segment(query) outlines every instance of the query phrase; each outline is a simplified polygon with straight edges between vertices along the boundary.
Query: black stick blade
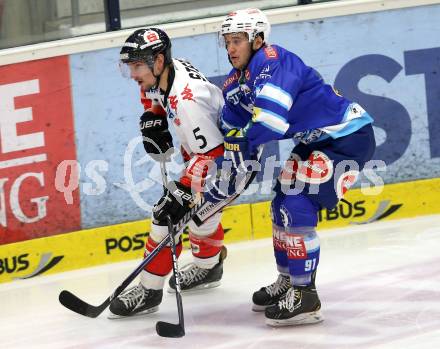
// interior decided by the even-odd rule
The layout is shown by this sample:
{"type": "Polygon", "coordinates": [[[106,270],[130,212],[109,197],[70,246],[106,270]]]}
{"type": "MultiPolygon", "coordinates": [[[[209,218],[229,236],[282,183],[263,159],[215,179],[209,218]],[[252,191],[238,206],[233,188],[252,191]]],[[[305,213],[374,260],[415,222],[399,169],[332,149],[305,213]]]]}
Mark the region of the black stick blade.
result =
{"type": "Polygon", "coordinates": [[[175,338],[179,338],[184,336],[185,335],[185,331],[183,327],[179,324],[174,324],[161,321],[158,321],[156,325],[156,331],[158,335],[162,337],[175,338]]]}
{"type": "Polygon", "coordinates": [[[101,305],[97,307],[89,304],[80,299],[69,291],[63,290],[59,296],[59,300],[61,304],[72,311],[84,316],[95,318],[107,307],[107,300],[101,305]]]}

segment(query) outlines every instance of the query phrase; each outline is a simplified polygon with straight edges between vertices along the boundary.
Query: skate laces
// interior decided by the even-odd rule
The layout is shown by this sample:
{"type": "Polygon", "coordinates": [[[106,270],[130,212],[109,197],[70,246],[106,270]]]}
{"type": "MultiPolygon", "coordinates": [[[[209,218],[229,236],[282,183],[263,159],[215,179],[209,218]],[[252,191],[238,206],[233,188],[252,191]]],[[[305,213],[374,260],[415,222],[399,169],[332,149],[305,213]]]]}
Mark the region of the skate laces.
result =
{"type": "Polygon", "coordinates": [[[289,278],[285,276],[280,274],[277,279],[274,283],[266,287],[265,288],[266,291],[271,297],[276,296],[287,290],[290,286],[290,282],[289,278]]]}
{"type": "Polygon", "coordinates": [[[291,312],[300,304],[301,296],[301,290],[297,289],[298,288],[291,287],[287,292],[285,296],[278,302],[278,305],[279,309],[286,309],[291,312]]]}
{"type": "Polygon", "coordinates": [[[199,267],[193,263],[190,263],[183,267],[181,271],[179,273],[180,279],[183,284],[189,285],[193,280],[195,281],[199,281],[206,277],[209,271],[208,269],[204,269],[199,267]]]}
{"type": "Polygon", "coordinates": [[[148,294],[148,290],[144,288],[141,284],[138,285],[128,290],[124,293],[122,294],[118,297],[124,304],[127,308],[138,304],[142,301],[146,294],[148,294]]]}

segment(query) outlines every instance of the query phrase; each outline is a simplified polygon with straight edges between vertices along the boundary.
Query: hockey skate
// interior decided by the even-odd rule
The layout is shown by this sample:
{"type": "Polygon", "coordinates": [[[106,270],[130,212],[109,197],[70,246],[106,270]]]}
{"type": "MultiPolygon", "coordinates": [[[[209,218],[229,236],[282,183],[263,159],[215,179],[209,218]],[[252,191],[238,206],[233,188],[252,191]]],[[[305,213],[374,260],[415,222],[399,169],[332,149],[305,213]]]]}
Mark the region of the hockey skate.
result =
{"type": "Polygon", "coordinates": [[[274,327],[307,324],[317,323],[323,321],[323,317],[320,310],[321,304],[314,283],[308,286],[291,286],[287,292],[278,302],[278,303],[265,309],[266,324],[274,327]]]}
{"type": "Polygon", "coordinates": [[[140,282],[138,285],[130,288],[125,291],[112,301],[110,305],[110,313],[107,318],[112,319],[137,315],[141,315],[152,313],[157,311],[162,300],[163,292],[162,290],[156,290],[144,288],[140,282]]]}
{"type": "Polygon", "coordinates": [[[282,296],[284,296],[288,290],[291,286],[290,281],[290,277],[285,275],[279,274],[277,280],[269,286],[263,287],[258,291],[254,292],[252,299],[253,301],[252,310],[257,312],[264,311],[268,307],[276,304],[282,296]]]}
{"type": "MultiPolygon", "coordinates": [[[[211,269],[205,269],[199,267],[193,263],[190,263],[186,265],[179,271],[181,292],[186,292],[195,290],[199,290],[211,288],[219,286],[223,273],[223,262],[227,255],[227,250],[225,246],[223,246],[220,252],[219,262],[211,269]]],[[[175,279],[173,275],[169,281],[169,287],[168,292],[173,293],[175,292],[175,279]]]]}

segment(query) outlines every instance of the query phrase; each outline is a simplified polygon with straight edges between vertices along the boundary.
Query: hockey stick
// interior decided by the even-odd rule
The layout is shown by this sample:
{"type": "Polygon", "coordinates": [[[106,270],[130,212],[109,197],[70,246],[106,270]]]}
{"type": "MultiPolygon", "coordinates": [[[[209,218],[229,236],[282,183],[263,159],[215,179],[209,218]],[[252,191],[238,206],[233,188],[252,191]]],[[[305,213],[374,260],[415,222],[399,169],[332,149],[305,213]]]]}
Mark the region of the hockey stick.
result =
{"type": "MultiPolygon", "coordinates": [[[[179,322],[177,324],[161,321],[156,322],[156,331],[159,336],[175,338],[185,336],[183,308],[182,299],[180,289],[180,278],[178,270],[176,247],[174,236],[174,232],[179,232],[175,228],[169,213],[166,217],[168,228],[168,236],[170,241],[171,247],[172,266],[174,279],[176,280],[176,298],[179,322]]],[[[166,169],[165,157],[160,157],[160,163],[161,171],[164,188],[168,188],[168,177],[166,169]]]]}
{"type": "Polygon", "coordinates": [[[174,238],[174,227],[170,216],[167,214],[167,221],[169,233],[168,237],[170,238],[171,244],[172,259],[173,263],[173,271],[174,277],[176,281],[176,296],[178,315],[179,323],[175,324],[162,321],[158,321],[156,324],[156,331],[159,336],[166,337],[170,337],[174,338],[181,337],[185,335],[184,321],[183,308],[180,285],[180,279],[178,271],[177,257],[176,252],[176,246],[174,238]]]}
{"type": "Polygon", "coordinates": [[[88,317],[95,318],[101,314],[109,305],[114,298],[124,291],[126,287],[130,284],[153,258],[169,243],[171,239],[170,235],[167,235],[156,247],[153,251],[150,252],[147,256],[137,267],[116,289],[103,303],[97,306],[94,306],[85,302],[67,290],[62,291],[59,296],[59,300],[62,305],[74,312],[88,317]]]}
{"type": "MultiPolygon", "coordinates": [[[[170,242],[172,246],[173,270],[176,282],[176,296],[179,319],[179,324],[173,324],[159,321],[156,326],[156,330],[159,335],[167,337],[180,337],[185,334],[182,302],[178,272],[174,238],[170,238],[175,230],[176,232],[192,218],[196,218],[195,221],[199,226],[207,219],[237,198],[241,193],[237,193],[223,201],[216,204],[204,203],[193,208],[189,214],[182,218],[182,220],[174,227],[168,215],[167,220],[169,233],[158,245],[116,289],[103,303],[98,306],[94,306],[85,302],[70,292],[65,290],[60,293],[59,298],[60,303],[70,310],[82,315],[93,318],[98,316],[108,307],[112,300],[125,290],[125,289],[137,276],[154,257],[170,242]]],[[[161,169],[164,185],[167,180],[167,175],[164,161],[161,161],[161,169]]],[[[255,177],[256,171],[249,176],[246,187],[250,184],[255,177]]]]}
{"type": "MultiPolygon", "coordinates": [[[[101,314],[110,304],[113,299],[123,292],[126,288],[141,272],[170,241],[173,240],[172,235],[173,230],[171,229],[169,234],[157,245],[155,249],[148,254],[137,267],[115,290],[104,302],[97,306],[92,305],[84,301],[69,291],[63,290],[59,295],[59,300],[61,304],[72,311],[84,316],[95,318],[101,314]]],[[[166,184],[167,178],[165,165],[165,161],[161,161],[161,168],[163,183],[166,184]]]]}

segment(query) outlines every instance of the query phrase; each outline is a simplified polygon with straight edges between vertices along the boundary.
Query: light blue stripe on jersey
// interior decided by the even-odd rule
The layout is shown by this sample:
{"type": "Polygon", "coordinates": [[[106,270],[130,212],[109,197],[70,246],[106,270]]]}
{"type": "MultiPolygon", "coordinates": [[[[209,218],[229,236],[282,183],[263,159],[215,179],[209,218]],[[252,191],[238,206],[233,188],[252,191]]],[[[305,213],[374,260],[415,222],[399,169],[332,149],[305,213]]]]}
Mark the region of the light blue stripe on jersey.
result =
{"type": "Polygon", "coordinates": [[[268,110],[262,109],[255,107],[254,110],[254,122],[258,122],[275,132],[284,135],[287,131],[290,125],[286,121],[286,119],[280,115],[272,112],[268,110]]]}
{"type": "MultiPolygon", "coordinates": [[[[366,113],[360,118],[354,119],[348,122],[346,126],[340,130],[336,132],[328,132],[327,134],[331,136],[334,139],[346,136],[355,132],[364,126],[368,124],[373,122],[373,119],[368,115],[370,114],[366,113]]],[[[326,127],[321,130],[325,131],[326,127]]]]}
{"type": "Polygon", "coordinates": [[[373,123],[373,120],[370,115],[357,104],[355,103],[351,103],[344,114],[344,118],[340,124],[319,128],[334,139],[349,135],[350,134],[355,132],[364,126],[370,123],[373,123]],[[358,109],[354,112],[352,111],[358,109]]]}
{"type": "Polygon", "coordinates": [[[269,83],[266,83],[257,96],[257,98],[261,98],[266,99],[279,105],[288,111],[289,111],[293,103],[293,100],[290,94],[279,87],[269,83]]]}

